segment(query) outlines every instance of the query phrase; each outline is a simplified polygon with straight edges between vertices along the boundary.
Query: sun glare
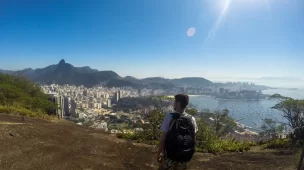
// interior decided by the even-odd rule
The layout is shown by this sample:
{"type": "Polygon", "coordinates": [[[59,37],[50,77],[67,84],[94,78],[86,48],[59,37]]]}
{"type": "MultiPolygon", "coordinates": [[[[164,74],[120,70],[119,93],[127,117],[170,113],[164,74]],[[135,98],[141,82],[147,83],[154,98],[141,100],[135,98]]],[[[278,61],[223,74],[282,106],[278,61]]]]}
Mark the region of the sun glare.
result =
{"type": "Polygon", "coordinates": [[[205,40],[205,44],[208,40],[213,39],[213,38],[216,34],[217,31],[225,20],[226,17],[230,10],[230,7],[235,5],[239,6],[239,5],[243,7],[252,5],[252,4],[265,6],[269,12],[271,11],[270,7],[269,0],[220,0],[218,1],[212,1],[217,7],[217,9],[219,9],[217,18],[209,32],[209,33],[206,39],[205,40]]]}
{"type": "Polygon", "coordinates": [[[230,5],[232,0],[224,0],[221,2],[224,2],[223,5],[221,12],[217,20],[210,31],[209,32],[208,36],[205,41],[207,41],[212,38],[213,38],[216,33],[217,30],[223,21],[226,15],[229,10],[230,5]]]}

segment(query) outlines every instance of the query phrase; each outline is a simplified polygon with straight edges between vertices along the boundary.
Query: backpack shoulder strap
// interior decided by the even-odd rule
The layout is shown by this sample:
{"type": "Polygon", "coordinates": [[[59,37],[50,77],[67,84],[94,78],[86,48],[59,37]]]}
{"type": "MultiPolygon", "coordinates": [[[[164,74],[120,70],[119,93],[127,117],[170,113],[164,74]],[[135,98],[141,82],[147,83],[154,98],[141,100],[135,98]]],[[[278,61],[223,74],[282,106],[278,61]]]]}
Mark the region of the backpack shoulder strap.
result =
{"type": "Polygon", "coordinates": [[[187,114],[185,115],[182,116],[189,119],[192,120],[192,116],[189,114],[187,114]]]}
{"type": "Polygon", "coordinates": [[[169,131],[171,131],[177,119],[179,119],[181,115],[178,113],[171,113],[169,114],[173,117],[172,118],[169,124],[169,131]]]}
{"type": "Polygon", "coordinates": [[[193,116],[189,114],[181,116],[188,121],[187,122],[190,124],[192,130],[195,131],[195,129],[193,121],[193,116]]]}
{"type": "Polygon", "coordinates": [[[192,121],[192,116],[188,114],[185,115],[185,114],[179,116],[190,121],[191,123],[192,121]]]}
{"type": "Polygon", "coordinates": [[[180,118],[181,115],[178,113],[171,113],[172,119],[176,119],[180,118]]]}

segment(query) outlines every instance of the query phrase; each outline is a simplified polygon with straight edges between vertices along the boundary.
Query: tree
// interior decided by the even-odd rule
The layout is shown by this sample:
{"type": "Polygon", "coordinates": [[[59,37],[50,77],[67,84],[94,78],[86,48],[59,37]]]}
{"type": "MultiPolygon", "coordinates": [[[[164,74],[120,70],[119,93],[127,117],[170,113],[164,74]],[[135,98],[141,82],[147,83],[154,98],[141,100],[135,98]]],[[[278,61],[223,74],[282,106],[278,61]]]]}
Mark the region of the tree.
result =
{"type": "Polygon", "coordinates": [[[213,119],[213,123],[212,124],[214,129],[217,136],[220,137],[226,134],[231,131],[238,126],[236,124],[234,121],[229,115],[229,110],[227,109],[225,109],[221,111],[216,111],[213,113],[206,113],[213,119]]]}
{"type": "Polygon", "coordinates": [[[285,124],[281,123],[278,123],[271,119],[266,118],[265,120],[264,118],[264,122],[262,126],[261,125],[262,132],[260,134],[264,136],[270,136],[272,138],[277,138],[279,133],[282,133],[285,128],[285,124]]]}
{"type": "Polygon", "coordinates": [[[304,126],[304,115],[303,117],[304,111],[304,100],[297,100],[279,95],[280,94],[276,94],[272,96],[271,97],[271,98],[278,99],[280,102],[271,108],[281,111],[283,113],[283,117],[287,119],[288,123],[289,126],[293,129],[298,128],[304,126]]]}
{"type": "MultiPolygon", "coordinates": [[[[276,94],[271,96],[271,98],[276,99],[278,99],[280,102],[271,108],[281,111],[283,113],[283,117],[287,119],[289,127],[294,131],[293,140],[294,144],[297,141],[303,141],[304,139],[304,134],[303,136],[304,128],[304,100],[297,100],[287,97],[282,96],[278,94],[276,94]]],[[[304,144],[302,150],[298,166],[298,170],[302,169],[302,164],[304,156],[304,144]]]]}
{"type": "Polygon", "coordinates": [[[159,140],[161,133],[160,127],[165,116],[165,113],[160,109],[156,109],[151,111],[148,117],[149,124],[147,124],[144,128],[144,132],[146,140],[150,140],[152,141],[159,140]]]}

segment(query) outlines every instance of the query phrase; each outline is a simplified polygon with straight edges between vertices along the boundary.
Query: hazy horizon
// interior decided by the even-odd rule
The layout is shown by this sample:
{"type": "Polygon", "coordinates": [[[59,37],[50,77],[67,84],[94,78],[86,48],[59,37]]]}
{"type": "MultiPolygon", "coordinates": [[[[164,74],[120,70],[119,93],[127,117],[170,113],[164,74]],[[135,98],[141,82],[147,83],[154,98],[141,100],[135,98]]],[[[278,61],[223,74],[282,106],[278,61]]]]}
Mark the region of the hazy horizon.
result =
{"type": "MultiPolygon", "coordinates": [[[[190,76],[183,76],[186,77],[198,77],[205,78],[213,82],[223,83],[230,82],[247,82],[254,83],[258,85],[264,85],[277,88],[297,88],[304,89],[304,79],[303,79],[299,77],[274,77],[270,76],[258,77],[210,77],[198,76],[194,76],[188,75],[190,76]]],[[[139,79],[148,78],[150,77],[138,77],[131,75],[127,75],[121,74],[115,71],[116,70],[110,70],[115,72],[122,77],[131,76],[139,79]]],[[[171,79],[179,78],[183,78],[182,76],[170,77],[165,77],[161,75],[156,75],[154,76],[149,76],[152,77],[159,77],[171,79]]],[[[49,65],[37,68],[26,67],[28,68],[22,68],[18,70],[9,70],[12,71],[17,71],[30,68],[32,69],[36,69],[43,68],[49,66],[49,65]]],[[[80,66],[76,66],[69,62],[65,61],[67,63],[71,64],[76,67],[84,67],[88,66],[92,69],[97,69],[87,65],[80,66]]],[[[50,65],[57,64],[59,63],[52,63],[54,64],[50,64],[50,65]]],[[[96,70],[103,71],[107,71],[98,69],[96,70]]]]}
{"type": "Polygon", "coordinates": [[[63,57],[66,62],[78,67],[85,66],[100,70],[112,70],[123,76],[133,76],[137,78],[154,77],[176,78],[185,77],[203,77],[213,81],[221,79],[220,81],[242,81],[248,79],[256,82],[293,87],[304,87],[304,79],[302,63],[304,63],[304,0],[289,1],[285,0],[197,0],[190,1],[178,0],[163,1],[159,0],[147,1],[138,0],[114,2],[110,0],[101,1],[69,0],[63,2],[59,0],[47,1],[32,0],[27,2],[18,2],[5,0],[0,2],[0,60],[1,58],[0,69],[7,70],[17,70],[27,68],[42,68],[52,64],[57,64],[63,57]],[[293,77],[298,79],[264,81],[260,79],[264,77],[293,77]]]}

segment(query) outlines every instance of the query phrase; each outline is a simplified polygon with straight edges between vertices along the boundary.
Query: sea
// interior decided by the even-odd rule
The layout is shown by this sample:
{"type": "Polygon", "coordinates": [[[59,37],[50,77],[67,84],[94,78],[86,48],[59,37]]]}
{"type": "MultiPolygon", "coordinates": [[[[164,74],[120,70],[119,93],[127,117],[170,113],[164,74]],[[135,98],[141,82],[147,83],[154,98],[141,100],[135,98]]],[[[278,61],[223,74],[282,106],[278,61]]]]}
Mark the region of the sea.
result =
{"type": "MultiPolygon", "coordinates": [[[[190,96],[190,103],[198,109],[200,110],[207,109],[211,111],[226,109],[230,110],[229,111],[229,115],[237,121],[252,130],[259,131],[264,119],[266,118],[270,118],[278,122],[286,123],[286,120],[282,116],[281,112],[270,108],[279,102],[278,100],[263,99],[261,100],[234,100],[218,99],[208,96],[190,96]]],[[[291,97],[295,99],[304,99],[304,89],[298,89],[294,90],[288,89],[271,89],[269,90],[264,90],[262,94],[275,94],[277,93],[287,97],[291,97]]]]}

